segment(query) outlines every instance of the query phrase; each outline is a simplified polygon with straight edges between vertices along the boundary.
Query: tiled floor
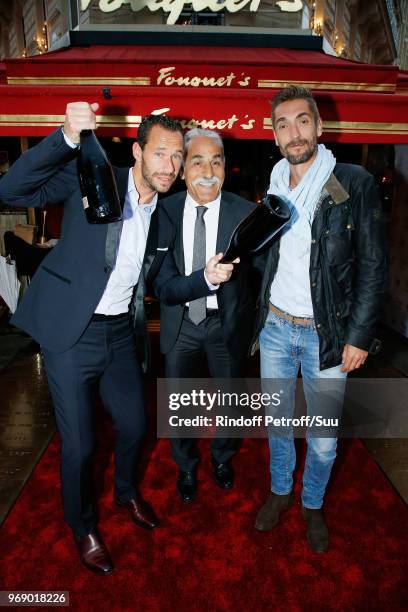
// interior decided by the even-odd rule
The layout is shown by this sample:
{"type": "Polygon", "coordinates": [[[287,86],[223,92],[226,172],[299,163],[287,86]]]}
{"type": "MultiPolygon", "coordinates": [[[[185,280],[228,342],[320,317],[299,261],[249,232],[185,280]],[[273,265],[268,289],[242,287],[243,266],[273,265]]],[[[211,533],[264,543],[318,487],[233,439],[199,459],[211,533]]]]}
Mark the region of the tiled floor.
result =
{"type": "Polygon", "coordinates": [[[387,439],[389,440],[378,439],[364,440],[364,443],[374,459],[379,465],[405,502],[408,504],[408,438],[402,439],[387,439]]]}
{"type": "MultiPolygon", "coordinates": [[[[363,439],[364,444],[403,499],[408,505],[408,438],[374,439],[363,439]]],[[[367,371],[362,370],[359,375],[378,378],[393,378],[408,377],[408,340],[384,327],[380,334],[383,344],[383,349],[377,356],[369,358],[367,371]]]]}
{"type": "Polygon", "coordinates": [[[1,391],[0,408],[0,524],[1,524],[49,442],[55,430],[53,411],[40,355],[35,344],[31,347],[20,353],[4,370],[0,371],[0,387],[1,391]]]}

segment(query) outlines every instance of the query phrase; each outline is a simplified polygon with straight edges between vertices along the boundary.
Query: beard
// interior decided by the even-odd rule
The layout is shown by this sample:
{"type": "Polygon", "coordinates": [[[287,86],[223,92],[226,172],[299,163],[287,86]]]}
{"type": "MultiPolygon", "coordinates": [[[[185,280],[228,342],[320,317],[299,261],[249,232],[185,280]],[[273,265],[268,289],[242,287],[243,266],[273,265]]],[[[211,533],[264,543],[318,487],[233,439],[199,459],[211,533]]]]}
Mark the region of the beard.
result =
{"type": "Polygon", "coordinates": [[[315,153],[317,149],[317,139],[315,138],[312,140],[305,140],[297,139],[299,140],[294,140],[287,144],[284,148],[280,148],[282,154],[288,161],[292,165],[296,165],[300,164],[305,163],[311,159],[315,153]],[[293,154],[289,153],[289,147],[295,145],[308,145],[305,151],[299,154],[293,154]]]}
{"type": "Polygon", "coordinates": [[[173,184],[176,177],[175,173],[151,172],[151,171],[143,158],[142,157],[141,171],[142,177],[145,183],[145,185],[153,191],[160,193],[166,193],[170,188],[173,184]],[[169,185],[163,185],[159,183],[159,177],[171,178],[173,180],[167,184],[169,185]]]}

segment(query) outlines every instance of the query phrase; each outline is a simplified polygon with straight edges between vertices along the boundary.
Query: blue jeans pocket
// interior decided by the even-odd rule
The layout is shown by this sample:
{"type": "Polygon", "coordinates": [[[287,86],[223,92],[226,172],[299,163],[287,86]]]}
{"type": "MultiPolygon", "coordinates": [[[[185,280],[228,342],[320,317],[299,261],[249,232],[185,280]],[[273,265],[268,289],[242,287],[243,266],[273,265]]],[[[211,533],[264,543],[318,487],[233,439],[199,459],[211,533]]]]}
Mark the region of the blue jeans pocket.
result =
{"type": "Polygon", "coordinates": [[[269,311],[268,316],[265,323],[266,326],[271,326],[282,327],[284,324],[284,320],[281,318],[275,313],[271,311],[269,311]]]}

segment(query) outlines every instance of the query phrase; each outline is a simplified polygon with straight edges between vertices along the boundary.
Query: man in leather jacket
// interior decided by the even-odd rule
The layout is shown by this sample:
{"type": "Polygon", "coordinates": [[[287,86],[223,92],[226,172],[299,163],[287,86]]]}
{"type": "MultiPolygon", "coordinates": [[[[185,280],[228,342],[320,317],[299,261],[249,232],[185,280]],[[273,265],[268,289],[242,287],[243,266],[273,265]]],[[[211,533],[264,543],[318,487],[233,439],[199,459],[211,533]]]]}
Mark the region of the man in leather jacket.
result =
{"type": "MultiPolygon", "coordinates": [[[[323,405],[315,392],[322,379],[329,379],[343,398],[346,374],[363,365],[369,354],[379,351],[380,343],[375,337],[375,327],[386,288],[387,273],[384,230],[380,202],[372,176],[360,166],[337,163],[331,152],[316,141],[322,132],[322,122],[310,90],[290,85],[272,99],[272,119],[275,138],[284,158],[273,167],[269,192],[284,198],[292,209],[292,222],[268,251],[262,286],[257,328],[260,342],[262,379],[286,379],[292,381],[287,407],[292,417],[295,400],[295,381],[301,368],[308,415],[317,414],[323,405]]],[[[306,462],[303,476],[302,513],[307,525],[307,537],[311,550],[324,553],[329,547],[328,530],[322,512],[323,499],[336,453],[336,437],[313,437],[309,430],[306,462]]],[[[255,527],[265,532],[278,524],[281,513],[294,503],[293,474],[296,456],[292,429],[282,435],[270,434],[271,468],[272,483],[270,496],[258,513],[255,527]]]]}

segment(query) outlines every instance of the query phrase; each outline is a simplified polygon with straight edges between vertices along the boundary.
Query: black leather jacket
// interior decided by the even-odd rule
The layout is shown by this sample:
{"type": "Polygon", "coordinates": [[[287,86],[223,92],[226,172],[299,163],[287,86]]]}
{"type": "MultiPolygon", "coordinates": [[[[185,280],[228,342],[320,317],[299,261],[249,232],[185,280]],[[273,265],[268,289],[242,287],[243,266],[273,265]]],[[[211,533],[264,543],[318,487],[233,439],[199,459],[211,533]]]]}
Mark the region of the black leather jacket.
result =
{"type": "MultiPolygon", "coordinates": [[[[373,353],[379,352],[381,342],[375,338],[375,328],[387,286],[387,268],[385,234],[380,202],[373,177],[360,166],[338,163],[323,189],[312,224],[312,240],[309,272],[311,293],[315,323],[319,335],[320,369],[326,369],[340,364],[343,348],[346,343],[373,353]]],[[[256,339],[267,319],[271,283],[276,272],[279,258],[279,239],[272,246],[266,256],[256,329],[256,339]]]]}

